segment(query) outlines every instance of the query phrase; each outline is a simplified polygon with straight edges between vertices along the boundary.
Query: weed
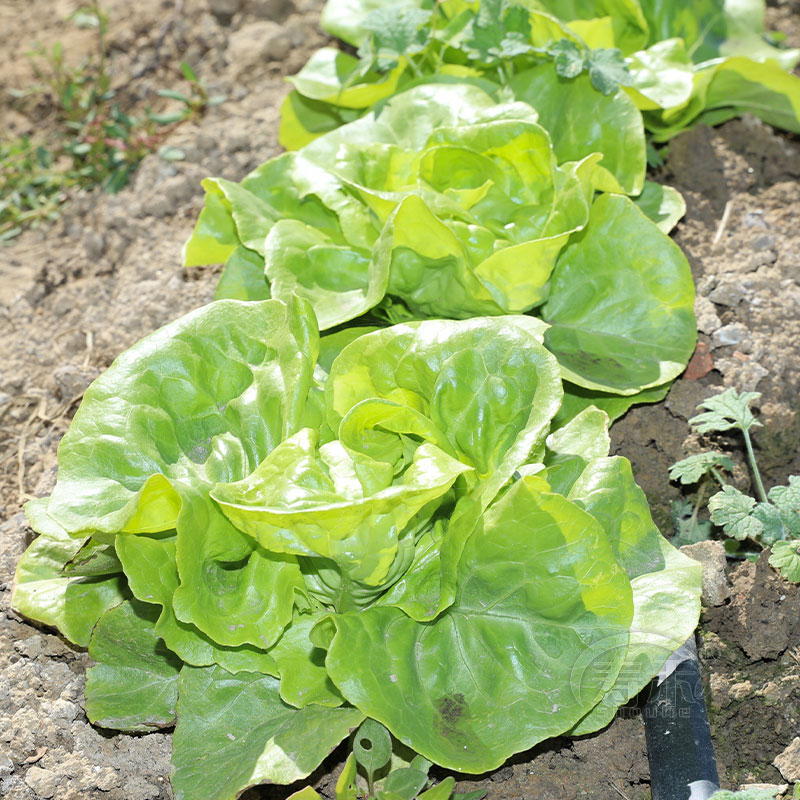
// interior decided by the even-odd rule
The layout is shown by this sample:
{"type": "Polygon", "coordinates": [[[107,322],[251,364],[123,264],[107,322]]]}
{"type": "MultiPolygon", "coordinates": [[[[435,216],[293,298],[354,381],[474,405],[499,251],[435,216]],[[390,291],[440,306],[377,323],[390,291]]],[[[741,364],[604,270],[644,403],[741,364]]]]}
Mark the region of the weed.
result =
{"type": "Polygon", "coordinates": [[[165,138],[182,122],[203,114],[209,106],[222,102],[223,97],[211,97],[189,64],[181,63],[181,72],[189,87],[187,91],[161,90],[158,95],[179,102],[177,110],[165,113],[129,114],[122,110],[108,70],[106,36],[109,19],[96,2],[75,12],[70,18],[77,26],[97,28],[97,51],[77,67],[67,66],[61,42],[49,49],[39,48],[29,54],[37,83],[23,91],[13,91],[17,98],[35,97],[46,101],[52,110],[54,131],[47,137],[19,136],[0,144],[0,241],[11,239],[26,228],[57,219],[62,206],[75,189],[90,189],[101,185],[107,192],[115,193],[124,187],[144,156],[159,149],[164,158],[178,159],[184,156],[175,148],[162,148],[165,138]]]}
{"type": "Polygon", "coordinates": [[[761,547],[771,547],[770,563],[788,580],[800,583],[800,477],[790,475],[787,486],[775,486],[767,492],[762,481],[749,430],[761,426],[749,406],[760,397],[760,393],[746,392],[741,394],[731,388],[699,404],[705,411],[688,421],[698,433],[724,432],[735,429],[742,433],[758,499],[745,494],[727,483],[722,474],[723,470],[731,471],[734,465],[728,456],[714,451],[690,456],[670,467],[670,478],[685,484],[699,484],[698,497],[688,522],[686,517],[687,505],[673,507],[673,518],[676,522],[676,533],[684,539],[708,532],[697,523],[697,513],[708,485],[716,483],[721,489],[708,499],[711,522],[722,530],[723,534],[739,542],[749,541],[761,547]]]}

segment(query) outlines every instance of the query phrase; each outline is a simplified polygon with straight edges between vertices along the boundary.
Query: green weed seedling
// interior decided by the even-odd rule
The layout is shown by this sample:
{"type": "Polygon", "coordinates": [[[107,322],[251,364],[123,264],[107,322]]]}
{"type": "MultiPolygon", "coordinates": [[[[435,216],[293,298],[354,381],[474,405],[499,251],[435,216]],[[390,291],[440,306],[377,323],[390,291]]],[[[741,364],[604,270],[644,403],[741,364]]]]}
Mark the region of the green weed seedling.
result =
{"type": "MultiPolygon", "coordinates": [[[[354,737],[352,751],[345,764],[335,787],[335,800],[371,800],[474,800],[481,800],[486,794],[485,789],[466,793],[454,793],[455,778],[448,777],[432,787],[428,775],[432,763],[420,755],[415,755],[409,763],[393,754],[393,743],[389,731],[381,724],[369,718],[361,724],[354,737]],[[366,777],[367,788],[365,793],[357,784],[359,768],[366,777]]],[[[288,800],[321,800],[321,796],[309,786],[291,795],[288,800]]]]}
{"type": "Polygon", "coordinates": [[[80,27],[97,28],[97,50],[77,67],[68,67],[61,42],[49,49],[39,48],[29,54],[37,83],[22,91],[11,92],[19,99],[31,97],[45,99],[52,108],[54,129],[48,137],[20,136],[0,144],[0,241],[9,240],[26,228],[57,219],[62,206],[73,190],[102,186],[107,192],[116,193],[126,185],[140,162],[148,154],[158,150],[162,157],[173,160],[184,158],[180,150],[163,146],[165,138],[179,124],[202,114],[209,107],[223,101],[225,97],[211,97],[189,64],[181,63],[181,72],[189,87],[188,91],[162,90],[157,93],[180,104],[176,110],[163,113],[130,114],[123,111],[117,93],[113,88],[106,58],[108,18],[96,2],[75,12],[69,18],[80,27]]]}
{"type": "Polygon", "coordinates": [[[673,519],[677,519],[676,531],[684,539],[699,541],[709,529],[697,522],[697,512],[708,485],[718,484],[722,489],[709,498],[708,505],[712,523],[722,529],[723,534],[739,542],[749,540],[762,548],[771,547],[770,563],[788,580],[800,583],[800,476],[790,476],[787,486],[776,486],[766,492],[758,466],[750,433],[751,428],[762,426],[749,407],[761,395],[755,392],[739,393],[732,387],[698,405],[705,411],[688,421],[699,434],[737,430],[742,433],[756,490],[757,500],[726,483],[722,470],[732,471],[733,463],[727,455],[714,451],[692,455],[670,467],[670,478],[685,484],[700,484],[697,500],[688,522],[685,515],[686,503],[673,506],[673,519]]]}
{"type": "Polygon", "coordinates": [[[737,791],[721,790],[716,792],[711,796],[710,800],[774,800],[777,794],[776,790],[772,789],[764,789],[749,788],[737,791]]]}

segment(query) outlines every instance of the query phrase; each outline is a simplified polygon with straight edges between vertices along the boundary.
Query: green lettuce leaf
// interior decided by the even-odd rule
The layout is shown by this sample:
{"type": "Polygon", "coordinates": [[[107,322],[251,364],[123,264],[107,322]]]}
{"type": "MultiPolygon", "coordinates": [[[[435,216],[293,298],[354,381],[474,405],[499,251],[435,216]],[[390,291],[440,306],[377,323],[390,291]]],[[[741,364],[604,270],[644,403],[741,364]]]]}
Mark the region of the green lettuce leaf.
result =
{"type": "Polygon", "coordinates": [[[626,197],[602,194],[593,204],[588,227],[573,238],[558,261],[548,301],[542,308],[542,318],[552,326],[545,332],[545,343],[559,360],[564,378],[585,388],[628,395],[670,381],[682,372],[695,346],[696,326],[693,310],[694,292],[688,263],[678,247],[626,197]]]}
{"type": "Polygon", "coordinates": [[[154,629],[157,611],[153,606],[135,601],[125,601],[103,615],[95,627],[89,647],[89,655],[97,663],[86,672],[86,712],[91,722],[104,727],[133,732],[145,732],[174,725],[178,695],[177,684],[182,661],[166,648],[154,629]]]}
{"type": "Polygon", "coordinates": [[[592,86],[589,75],[580,75],[569,82],[559,78],[551,64],[543,64],[517,75],[510,84],[516,98],[532,105],[539,113],[539,121],[552,138],[554,151],[559,162],[579,160],[595,152],[601,153],[600,169],[593,177],[594,184],[600,190],[636,195],[642,191],[646,168],[645,146],[642,116],[630,98],[622,91],[606,97],[592,86]]]}
{"type": "Polygon", "coordinates": [[[632,614],[629,581],[616,562],[600,524],[562,496],[538,492],[536,478],[522,478],[485,515],[481,527],[468,539],[459,566],[459,582],[455,603],[432,623],[417,623],[395,608],[378,608],[331,617],[336,632],[329,643],[326,667],[345,698],[382,723],[402,742],[440,765],[477,773],[497,767],[512,755],[568,728],[598,700],[619,671],[624,651],[600,647],[606,638],[626,637],[632,614]],[[367,660],[352,659],[353,649],[370,654],[367,660]]]}
{"type": "Polygon", "coordinates": [[[176,560],[175,537],[136,535],[116,536],[116,551],[123,565],[130,589],[138,600],[162,606],[162,611],[155,624],[155,634],[163,639],[167,647],[175,653],[186,663],[197,666],[208,666],[215,663],[233,673],[241,671],[261,672],[277,676],[278,669],[273,657],[249,644],[229,647],[218,644],[196,626],[178,619],[173,609],[173,596],[180,583],[176,560]]]}
{"type": "Polygon", "coordinates": [[[698,63],[725,56],[746,56],[759,61],[770,59],[778,61],[784,69],[790,70],[797,62],[798,50],[781,50],[768,44],[764,38],[764,21],[765,3],[761,0],[741,0],[737,2],[722,0],[700,0],[691,4],[661,0],[639,0],[649,28],[649,44],[672,38],[679,38],[683,40],[694,62],[698,63]]]}
{"type": "Polygon", "coordinates": [[[173,739],[173,773],[171,778],[177,800],[190,800],[201,797],[207,800],[234,800],[246,787],[265,782],[288,784],[307,776],[318,766],[325,756],[363,720],[364,714],[355,708],[330,708],[312,704],[300,710],[287,705],[280,699],[277,678],[244,672],[231,675],[218,667],[200,668],[184,667],[179,680],[178,721],[173,739]]]}
{"type": "Polygon", "coordinates": [[[629,642],[619,644],[625,655],[616,683],[595,708],[575,726],[572,733],[579,736],[605,727],[613,718],[617,709],[643,689],[673,651],[678,649],[693,632],[699,620],[700,609],[702,566],[678,551],[662,537],[652,520],[646,497],[634,480],[629,462],[622,457],[592,459],[567,495],[601,523],[620,563],[631,581],[634,611],[629,642]]]}
{"type": "Polygon", "coordinates": [[[649,29],[647,21],[638,0],[566,0],[527,0],[524,4],[545,9],[577,30],[585,30],[585,26],[573,25],[573,21],[592,21],[608,19],[613,33],[613,45],[619,48],[626,54],[639,49],[645,44],[649,29]]]}
{"type": "Polygon", "coordinates": [[[28,618],[57,628],[73,643],[84,647],[88,646],[93,627],[107,610],[121,602],[128,596],[124,583],[118,575],[96,578],[74,577],[66,574],[65,570],[84,544],[84,540],[72,538],[64,531],[57,535],[41,535],[35,539],[20,559],[16,569],[12,598],[13,608],[28,618]]]}
{"type": "Polygon", "coordinates": [[[335,48],[325,47],[315,52],[297,75],[292,76],[288,79],[303,97],[321,101],[326,101],[345,108],[362,109],[370,107],[378,101],[395,93],[397,89],[399,79],[405,68],[403,63],[383,74],[373,71],[360,72],[359,67],[359,60],[353,56],[335,48]]]}
{"type": "MultiPolygon", "coordinates": [[[[134,346],[91,386],[61,446],[58,481],[51,497],[28,504],[31,523],[43,531],[19,563],[14,607],[88,645],[96,662],[87,684],[87,709],[99,724],[141,731],[171,725],[177,705],[173,783],[177,798],[232,798],[258,782],[290,782],[308,774],[367,714],[387,725],[401,741],[444,766],[480,771],[497,765],[514,752],[574,727],[597,728],[655,669],[676,624],[664,609],[677,591],[681,613],[691,623],[697,584],[652,526],[643,496],[620,459],[608,459],[608,416],[592,407],[552,429],[563,398],[561,367],[543,343],[552,327],[528,315],[503,315],[459,321],[421,320],[382,329],[344,329],[320,338],[306,302],[222,300],[188,315],[134,346]]],[[[775,500],[792,511],[794,485],[775,500]]],[[[484,151],[502,144],[487,134],[484,151]]]]}
{"type": "Polygon", "coordinates": [[[647,180],[641,193],[638,197],[633,198],[636,205],[667,235],[684,215],[686,211],[686,205],[680,193],[672,187],[652,182],[647,180]]]}

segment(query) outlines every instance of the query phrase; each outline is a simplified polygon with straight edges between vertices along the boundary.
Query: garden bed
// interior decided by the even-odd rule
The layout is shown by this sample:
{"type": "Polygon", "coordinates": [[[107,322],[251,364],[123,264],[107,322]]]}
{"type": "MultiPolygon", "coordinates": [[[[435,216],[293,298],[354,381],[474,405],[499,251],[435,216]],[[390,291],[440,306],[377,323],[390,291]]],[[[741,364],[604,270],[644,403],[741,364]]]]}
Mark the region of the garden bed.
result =
{"type": "MultiPolygon", "coordinates": [[[[123,350],[150,331],[211,299],[218,269],[182,269],[180,251],[203,202],[200,180],[211,173],[236,180],[277,151],[278,107],[286,90],[282,77],[297,71],[312,51],[326,40],[317,27],[318,5],[312,2],[227,2],[191,0],[173,5],[147,1],[132,10],[122,2],[107,3],[113,73],[121,83],[142,73],[131,85],[131,103],[177,81],[179,60],[190,60],[212,91],[227,94],[227,102],[173,132],[167,144],[184,152],[181,162],[148,155],[128,187],[114,197],[97,192],[76,199],[52,228],[25,232],[0,250],[0,429],[0,714],[0,794],[13,800],[88,798],[147,800],[169,797],[170,734],[113,735],[88,726],[82,704],[86,656],[52,633],[29,626],[10,610],[12,570],[32,535],[21,512],[22,499],[47,494],[54,484],[56,448],[86,386],[123,350]]],[[[750,119],[685,132],[671,142],[665,165],[655,176],[682,191],[688,212],[673,236],[688,256],[698,289],[699,354],[662,404],[633,409],[612,428],[613,450],[630,459],[662,532],[671,534],[669,503],[681,493],[667,478],[668,467],[693,449],[687,421],[698,403],[725,386],[762,393],[756,447],[767,487],[800,473],[800,141],[750,119]]],[[[784,782],[772,762],[797,735],[800,708],[800,599],[796,587],[781,580],[764,562],[732,564],[729,599],[702,614],[700,655],[707,672],[711,722],[723,785],[730,787],[747,781],[784,782]]],[[[463,782],[462,789],[485,787],[491,799],[648,798],[649,786],[643,723],[633,709],[597,735],[575,740],[555,739],[516,757],[486,779],[463,782]]],[[[25,88],[33,79],[23,55],[35,38],[48,45],[60,40],[77,61],[92,45],[91,37],[61,21],[75,8],[68,2],[0,3],[3,34],[0,60],[5,88],[25,88]]],[[[0,111],[18,131],[49,124],[43,107],[11,107],[3,92],[0,111]]],[[[800,6],[786,2],[770,10],[770,20],[796,47],[800,42],[800,6]]],[[[323,792],[346,754],[338,749],[315,775],[323,792]]],[[[737,465],[734,482],[743,490],[749,484],[743,454],[731,438],[737,465]]],[[[286,797],[288,790],[256,788],[246,797],[286,797]]]]}

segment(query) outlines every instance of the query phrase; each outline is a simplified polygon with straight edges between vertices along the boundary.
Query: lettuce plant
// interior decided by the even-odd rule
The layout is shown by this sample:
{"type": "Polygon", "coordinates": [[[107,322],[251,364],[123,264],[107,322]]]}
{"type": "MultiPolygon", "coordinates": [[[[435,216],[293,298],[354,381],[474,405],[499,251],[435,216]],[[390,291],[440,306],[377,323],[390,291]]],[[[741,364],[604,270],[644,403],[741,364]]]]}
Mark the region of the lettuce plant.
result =
{"type": "Polygon", "coordinates": [[[271,159],[238,184],[222,179],[206,179],[206,204],[184,252],[187,265],[227,261],[217,297],[287,299],[295,293],[311,301],[322,328],[330,328],[370,312],[372,321],[532,313],[548,324],[544,343],[558,358],[563,377],[570,382],[573,411],[594,401],[616,416],[636,400],[663,396],[664,386],[681,372],[694,347],[693,287],[689,267],[681,251],[645,212],[659,218],[664,196],[649,191],[641,208],[621,194],[594,194],[610,177],[598,153],[585,154],[580,160],[560,161],[534,109],[521,102],[498,104],[478,87],[466,85],[416,87],[392,99],[383,108],[314,141],[300,151],[271,159]]]}
{"type": "Polygon", "coordinates": [[[790,74],[800,55],[800,50],[779,48],[765,40],[763,0],[704,0],[691,6],[647,0],[594,0],[579,3],[550,0],[398,0],[389,7],[366,0],[328,0],[322,18],[324,28],[359,49],[357,58],[328,47],[318,51],[292,81],[295,88],[284,103],[280,142],[289,148],[298,148],[317,136],[357,117],[377,102],[419,82],[441,83],[456,79],[477,82],[497,97],[509,90],[547,115],[552,104],[557,111],[551,118],[557,128],[562,111],[582,122],[571,127],[570,145],[599,149],[591,138],[618,139],[641,118],[655,141],[665,141],[693,124],[717,124],[747,111],[780,128],[800,132],[800,80],[790,74]],[[547,74],[561,78],[542,99],[528,91],[527,76],[547,74]],[[598,90],[595,97],[584,89],[590,83],[598,90]],[[575,104],[576,92],[587,105],[575,104]]]}
{"type": "Polygon", "coordinates": [[[181,800],[228,800],[258,782],[289,783],[306,776],[368,716],[431,762],[463,772],[483,772],[551,735],[594,731],[645,684],[697,624],[701,569],[660,537],[626,459],[608,457],[607,415],[590,407],[553,432],[552,425],[563,399],[559,363],[543,345],[547,324],[524,315],[410,322],[369,332],[355,328],[320,338],[312,311],[305,300],[246,302],[222,300],[189,314],[136,344],[90,387],[59,450],[59,475],[52,494],[25,507],[39,535],[19,562],[13,599],[17,611],[60,630],[94,659],[86,684],[86,714],[98,726],[143,732],[175,725],[172,784],[181,800]]]}

